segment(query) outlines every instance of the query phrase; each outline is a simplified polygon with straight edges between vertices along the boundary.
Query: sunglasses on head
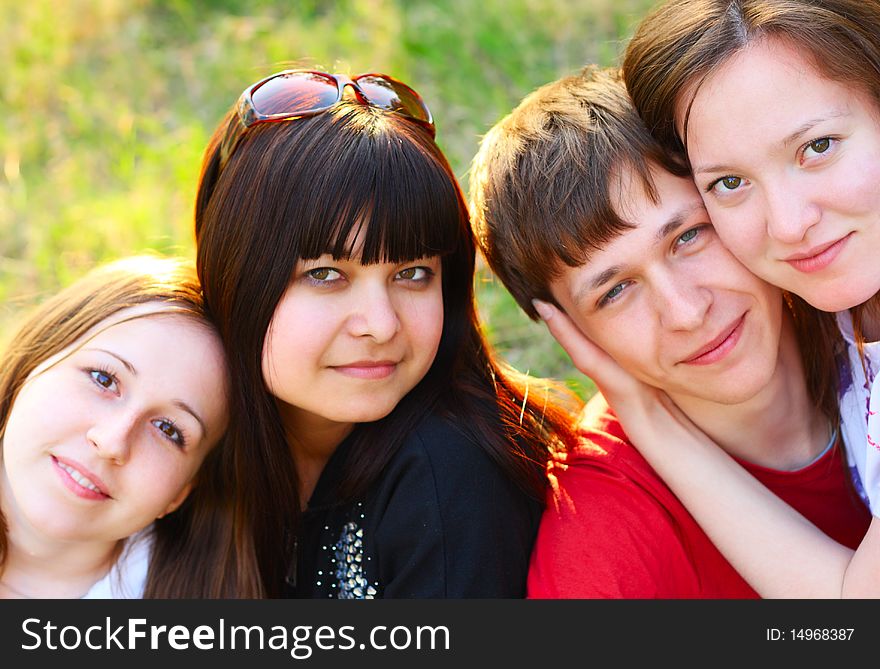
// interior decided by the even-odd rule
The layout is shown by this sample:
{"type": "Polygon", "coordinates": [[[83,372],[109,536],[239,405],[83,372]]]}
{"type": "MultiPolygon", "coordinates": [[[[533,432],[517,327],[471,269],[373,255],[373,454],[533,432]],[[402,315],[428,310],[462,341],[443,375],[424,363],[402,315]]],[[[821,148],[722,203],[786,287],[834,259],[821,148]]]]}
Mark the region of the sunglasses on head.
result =
{"type": "MultiPolygon", "coordinates": [[[[238,116],[244,130],[259,123],[284,121],[312,116],[325,112],[341,100],[346,87],[350,85],[359,102],[404,116],[423,127],[434,137],[435,129],[431,112],[418,93],[405,84],[385,74],[370,73],[349,77],[345,75],[308,70],[287,70],[272,75],[248,87],[242,94],[237,105],[238,116]]],[[[222,142],[220,152],[221,167],[226,163],[242,135],[240,131],[227,133],[222,142]]]]}

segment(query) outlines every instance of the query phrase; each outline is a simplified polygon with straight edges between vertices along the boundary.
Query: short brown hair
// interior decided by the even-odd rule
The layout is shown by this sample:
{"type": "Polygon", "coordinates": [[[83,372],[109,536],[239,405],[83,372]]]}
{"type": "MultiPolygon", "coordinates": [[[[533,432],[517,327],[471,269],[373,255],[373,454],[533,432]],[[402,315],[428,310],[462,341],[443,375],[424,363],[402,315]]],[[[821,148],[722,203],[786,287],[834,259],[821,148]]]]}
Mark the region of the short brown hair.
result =
{"type": "Polygon", "coordinates": [[[471,220],[480,246],[490,266],[531,319],[538,318],[530,300],[536,298],[555,303],[549,287],[564,265],[576,268],[588,261],[591,250],[597,250],[631,226],[616,213],[612,197],[613,189],[624,170],[631,169],[654,201],[657,194],[649,171],[652,163],[681,177],[690,175],[684,165],[669,159],[641,122],[626,92],[618,70],[588,66],[578,75],[560,79],[535,90],[487,133],[473,162],[470,177],[471,220]]]}

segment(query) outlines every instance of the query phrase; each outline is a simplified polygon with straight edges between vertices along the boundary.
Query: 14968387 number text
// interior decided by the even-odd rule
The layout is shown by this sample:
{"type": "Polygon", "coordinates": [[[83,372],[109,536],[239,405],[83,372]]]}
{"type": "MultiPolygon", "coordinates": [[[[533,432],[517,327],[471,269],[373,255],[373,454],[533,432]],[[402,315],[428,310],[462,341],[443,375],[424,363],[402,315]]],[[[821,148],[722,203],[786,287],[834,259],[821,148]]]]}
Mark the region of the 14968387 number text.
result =
{"type": "Polygon", "coordinates": [[[783,641],[787,640],[798,641],[848,641],[853,638],[854,628],[792,628],[785,630],[774,628],[766,628],[766,640],[771,641],[783,641]]]}

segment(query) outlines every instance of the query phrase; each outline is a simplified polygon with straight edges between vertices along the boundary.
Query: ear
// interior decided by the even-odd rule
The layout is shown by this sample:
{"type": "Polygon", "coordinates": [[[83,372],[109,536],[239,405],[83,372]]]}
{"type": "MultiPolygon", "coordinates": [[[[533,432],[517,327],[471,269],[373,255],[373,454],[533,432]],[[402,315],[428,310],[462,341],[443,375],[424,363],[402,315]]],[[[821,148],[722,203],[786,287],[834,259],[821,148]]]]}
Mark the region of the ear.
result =
{"type": "Polygon", "coordinates": [[[157,519],[161,518],[170,513],[174,512],[185,500],[191,491],[193,483],[190,480],[182,489],[175,498],[175,499],[171,501],[164,511],[157,516],[157,519]]]}

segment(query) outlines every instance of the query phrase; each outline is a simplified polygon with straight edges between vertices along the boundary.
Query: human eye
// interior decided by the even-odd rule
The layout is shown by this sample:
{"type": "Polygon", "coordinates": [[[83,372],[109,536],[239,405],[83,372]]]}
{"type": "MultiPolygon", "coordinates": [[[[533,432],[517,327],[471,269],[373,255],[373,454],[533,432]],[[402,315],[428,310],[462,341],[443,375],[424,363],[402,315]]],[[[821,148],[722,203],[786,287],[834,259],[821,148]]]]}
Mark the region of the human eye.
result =
{"type": "Polygon", "coordinates": [[[705,188],[706,192],[713,192],[717,195],[724,195],[732,193],[739,190],[749,182],[741,177],[733,175],[727,175],[713,181],[705,188]]]}
{"type": "Polygon", "coordinates": [[[96,369],[89,369],[85,370],[89,375],[95,385],[99,386],[101,389],[115,393],[118,393],[118,380],[115,374],[107,369],[100,368],[96,369]]]}
{"type": "Polygon", "coordinates": [[[632,281],[624,281],[617,284],[602,296],[597,304],[601,308],[616,301],[620,296],[624,290],[632,281]]]}
{"type": "Polygon", "coordinates": [[[692,246],[701,240],[706,234],[706,229],[712,226],[708,225],[704,224],[689,229],[676,237],[674,243],[677,248],[692,246]]]}
{"type": "Polygon", "coordinates": [[[156,427],[164,438],[171,442],[181,449],[186,445],[186,438],[184,433],[172,420],[164,418],[151,420],[152,425],[156,427]]]}
{"type": "Polygon", "coordinates": [[[810,141],[801,147],[800,152],[800,162],[808,161],[812,159],[816,159],[828,154],[831,151],[838,140],[831,137],[822,137],[810,141]]]}
{"type": "Polygon", "coordinates": [[[322,286],[331,285],[341,280],[342,276],[341,272],[336,269],[328,267],[319,267],[308,270],[304,273],[305,278],[313,285],[322,286]]]}
{"type": "Polygon", "coordinates": [[[415,266],[413,267],[405,268],[397,273],[396,279],[414,283],[427,283],[435,275],[431,268],[423,266],[415,266]]]}

